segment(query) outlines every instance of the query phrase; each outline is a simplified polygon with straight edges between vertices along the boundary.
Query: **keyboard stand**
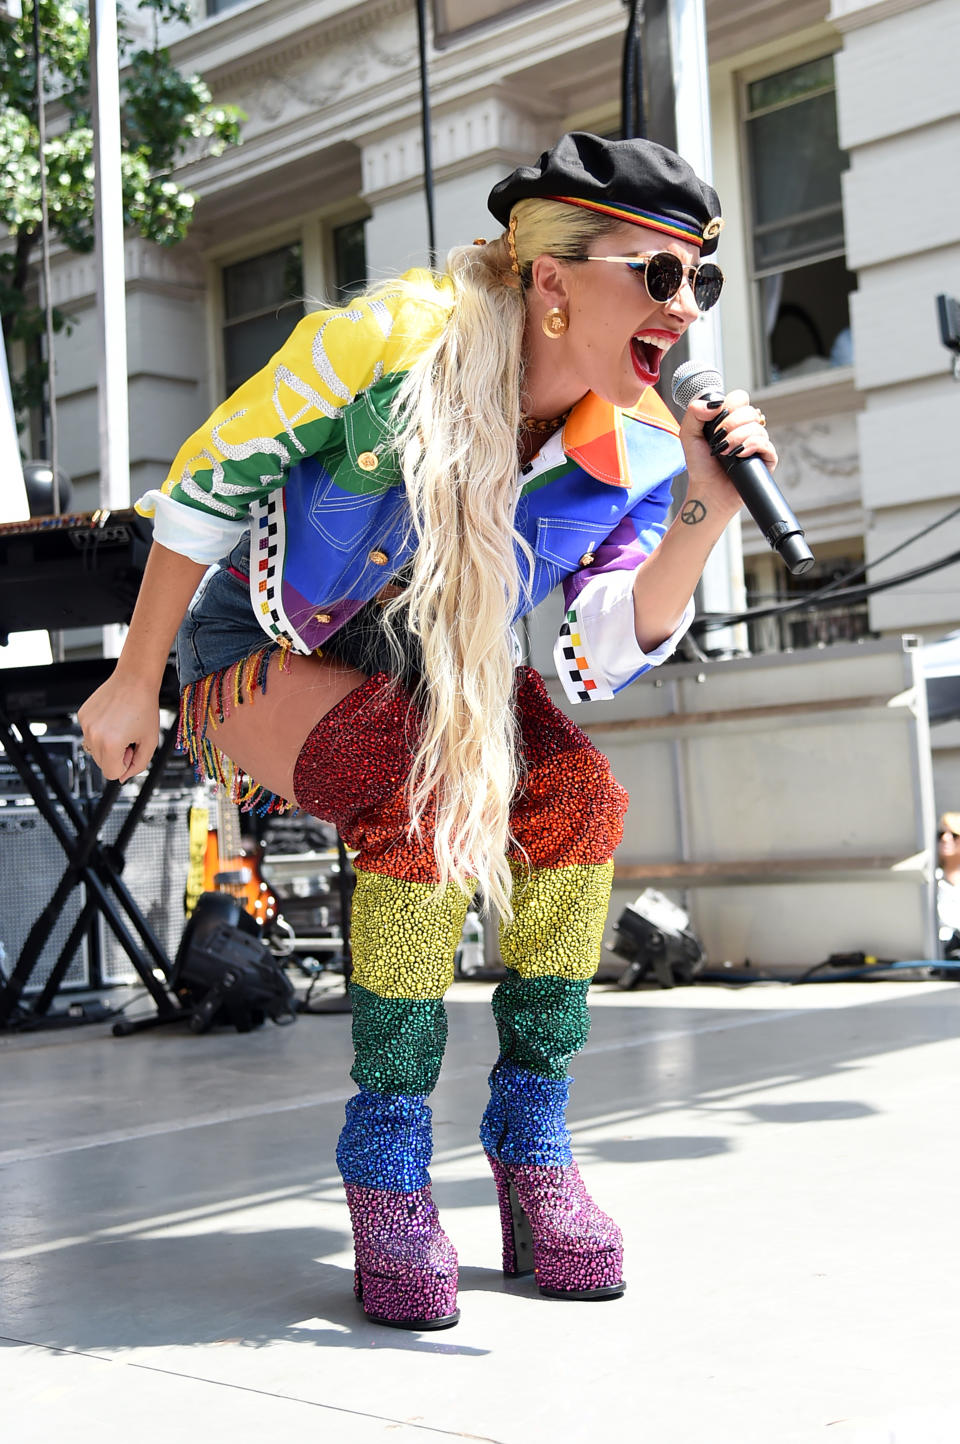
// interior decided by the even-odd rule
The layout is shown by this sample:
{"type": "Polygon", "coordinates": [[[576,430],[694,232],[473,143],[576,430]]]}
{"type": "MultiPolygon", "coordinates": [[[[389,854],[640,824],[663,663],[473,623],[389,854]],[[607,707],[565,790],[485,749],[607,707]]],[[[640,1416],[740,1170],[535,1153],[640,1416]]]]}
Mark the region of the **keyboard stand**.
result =
{"type": "MultiPolygon", "coordinates": [[[[93,1016],[78,1006],[72,1013],[51,1015],[48,1011],[85,933],[99,912],[132,962],[133,967],[156,1003],[159,1017],[172,1021],[185,1013],[168,990],[172,966],[156,935],[122,879],[125,849],[174,749],[177,730],[176,721],[166,731],[114,844],[102,844],[100,834],[120,793],[120,782],[107,782],[89,817],[63,784],[44,749],[29,728],[29,721],[43,720],[24,711],[10,714],[5,693],[0,704],[0,742],[41,814],[65,852],[68,865],[43,909],[32,925],[10,978],[0,990],[0,1027],[40,1028],[92,1021],[115,1015],[116,1010],[100,1009],[93,1016]],[[82,884],[87,890],[87,899],[38,998],[28,1010],[21,1003],[23,993],[71,891],[82,884]],[[130,930],[131,923],[139,939],[130,930]]],[[[177,696],[173,669],[168,666],[163,691],[177,696]]],[[[26,672],[43,673],[47,668],[21,669],[20,682],[26,672]]]]}

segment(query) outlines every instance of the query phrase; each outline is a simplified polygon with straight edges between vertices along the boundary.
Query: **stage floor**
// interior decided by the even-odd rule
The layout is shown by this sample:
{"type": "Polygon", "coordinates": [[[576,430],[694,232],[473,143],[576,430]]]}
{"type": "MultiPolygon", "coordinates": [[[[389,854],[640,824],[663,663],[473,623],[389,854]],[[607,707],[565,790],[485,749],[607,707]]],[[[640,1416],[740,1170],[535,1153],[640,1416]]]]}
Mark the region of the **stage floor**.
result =
{"type": "Polygon", "coordinates": [[[408,1334],[368,1324],[353,1301],[347,1214],[334,1168],[334,1146],[349,1091],[349,1018],[303,1017],[288,1030],[268,1025],[253,1035],[162,1030],[116,1041],[105,1026],[28,1036],[0,1035],[0,1360],[2,1436],[13,1444],[230,1441],[495,1441],[500,1444],[634,1439],[649,1444],[955,1444],[960,1435],[960,1379],[958,1375],[960,986],[908,982],[629,993],[597,987],[590,1045],[576,1062],[571,1127],[589,1187],[625,1229],[627,1295],[597,1305],[541,1300],[530,1280],[502,1280],[493,1187],[475,1135],[495,1046],[487,983],[458,983],[449,996],[450,1042],[436,1095],[435,1198],[461,1258],[461,1325],[441,1334],[408,1334]]]}

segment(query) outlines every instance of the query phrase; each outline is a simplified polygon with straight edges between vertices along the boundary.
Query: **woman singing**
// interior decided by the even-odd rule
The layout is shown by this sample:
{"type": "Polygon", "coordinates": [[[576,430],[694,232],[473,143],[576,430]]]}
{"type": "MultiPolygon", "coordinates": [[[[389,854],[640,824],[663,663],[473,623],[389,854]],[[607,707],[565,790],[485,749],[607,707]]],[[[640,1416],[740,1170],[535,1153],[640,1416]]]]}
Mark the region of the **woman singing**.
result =
{"type": "MultiPolygon", "coordinates": [[[[569,1064],[588,1034],[587,989],[596,967],[627,798],[602,755],[550,701],[538,674],[519,662],[514,622],[560,585],[556,667],[571,702],[604,701],[671,653],[692,617],[691,597],[710,551],[740,503],[702,432],[717,409],[693,402],[679,428],[654,392],[662,355],[719,296],[723,276],[710,260],[721,226],[718,197],[677,155],[651,143],[574,133],[494,187],[489,204],[504,233],[454,249],[442,276],[415,270],[339,307],[309,314],[264,369],[238,390],[182,448],[163,487],[140,500],[156,535],[124,651],[113,676],[80,710],[87,745],[107,777],[127,779],[146,767],[158,740],[158,684],[175,636],[183,694],[181,736],[200,770],[257,810],[293,805],[334,824],[356,855],[352,986],[355,1083],[337,1153],[354,1230],[357,1292],[370,1319],[403,1328],[440,1328],[457,1322],[457,1258],[430,1197],[430,1107],[447,1035],[443,999],[471,895],[499,914],[505,975],[492,1000],[501,1043],[480,1132],[500,1200],[505,1273],[521,1272],[531,1252],[541,1293],[566,1300],[616,1297],[623,1292],[621,1232],[588,1195],[572,1157],[565,1120],[569,1064]],[[672,477],[687,469],[687,501],[668,527],[672,477]]],[[[777,460],[760,414],[741,391],[726,396],[716,448],[777,460]]]]}

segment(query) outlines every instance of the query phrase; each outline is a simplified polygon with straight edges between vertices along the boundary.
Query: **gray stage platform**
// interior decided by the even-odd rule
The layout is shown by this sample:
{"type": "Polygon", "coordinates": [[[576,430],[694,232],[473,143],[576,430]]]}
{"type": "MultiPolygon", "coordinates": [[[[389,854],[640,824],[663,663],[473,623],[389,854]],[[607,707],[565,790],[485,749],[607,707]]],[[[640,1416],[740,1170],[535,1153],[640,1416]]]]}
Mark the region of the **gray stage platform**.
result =
{"type": "Polygon", "coordinates": [[[458,984],[450,996],[451,1042],[435,1101],[437,1199],[462,1261],[462,1324],[446,1334],[405,1334],[368,1325],[352,1301],[350,1239],[332,1158],[348,1085],[349,1019],[303,1017],[293,1029],[197,1036],[168,1030],[116,1041],[103,1029],[0,1039],[0,1336],[0,1428],[11,1444],[169,1441],[415,1441],[469,1439],[511,1444],[631,1439],[650,1444],[935,1444],[960,1437],[958,1372],[960,988],[948,983],[902,983],[624,994],[596,989],[590,1050],[577,1061],[572,1125],[590,1187],[626,1230],[629,1293],[618,1303],[567,1304],[539,1299],[530,1282],[501,1280],[493,1188],[475,1137],[495,1041],[485,984],[458,984]]]}

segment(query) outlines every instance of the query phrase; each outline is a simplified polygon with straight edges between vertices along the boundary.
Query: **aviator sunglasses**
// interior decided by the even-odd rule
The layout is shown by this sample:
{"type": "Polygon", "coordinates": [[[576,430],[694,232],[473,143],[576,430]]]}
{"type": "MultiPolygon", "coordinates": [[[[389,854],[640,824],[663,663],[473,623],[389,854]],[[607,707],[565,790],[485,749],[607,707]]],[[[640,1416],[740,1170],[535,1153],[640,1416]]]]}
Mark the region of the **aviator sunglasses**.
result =
{"type": "Polygon", "coordinates": [[[625,264],[635,273],[643,276],[648,295],[656,303],[661,304],[671,300],[679,293],[685,279],[689,279],[696,305],[701,312],[705,312],[714,306],[719,299],[723,285],[723,274],[719,267],[709,262],[686,268],[677,256],[665,251],[645,256],[586,256],[585,260],[625,264]]]}

